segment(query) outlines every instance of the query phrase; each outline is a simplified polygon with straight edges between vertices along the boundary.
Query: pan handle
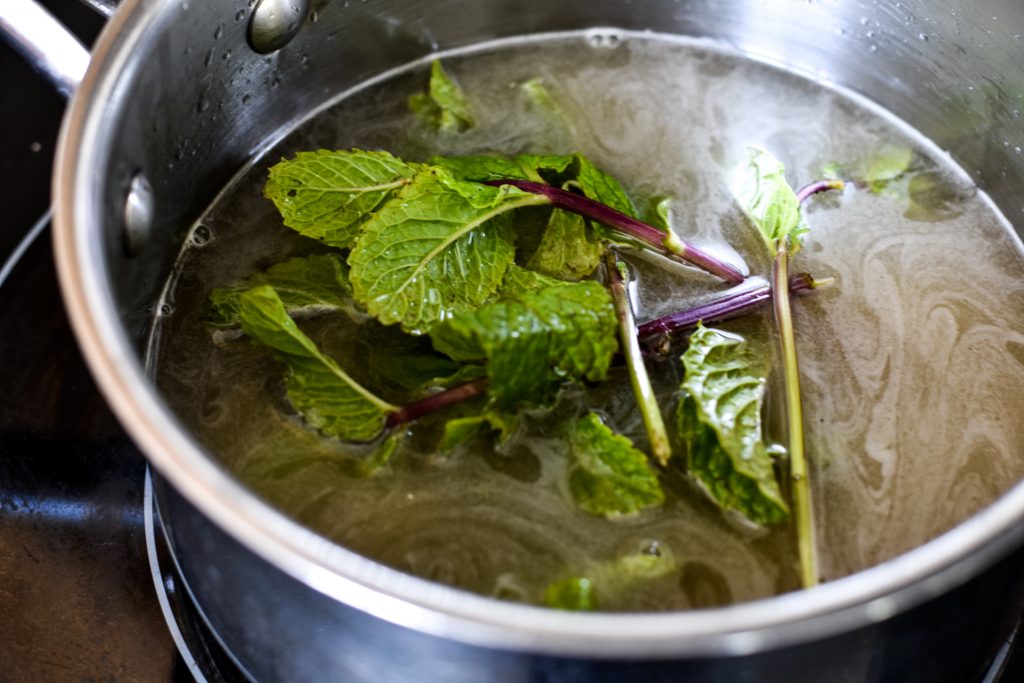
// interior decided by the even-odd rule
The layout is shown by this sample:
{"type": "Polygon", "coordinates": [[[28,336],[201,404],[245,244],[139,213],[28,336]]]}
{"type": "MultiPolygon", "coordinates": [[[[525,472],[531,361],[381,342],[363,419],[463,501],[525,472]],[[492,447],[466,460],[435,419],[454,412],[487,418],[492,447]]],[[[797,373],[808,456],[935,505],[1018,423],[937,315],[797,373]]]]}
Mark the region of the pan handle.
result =
{"type": "MultiPolygon", "coordinates": [[[[33,0],[0,0],[0,33],[40,71],[48,77],[62,94],[69,97],[79,85],[84,75],[90,59],[89,53],[79,40],[45,9],[33,0]]],[[[113,5],[107,1],[103,5],[113,5]]]]}

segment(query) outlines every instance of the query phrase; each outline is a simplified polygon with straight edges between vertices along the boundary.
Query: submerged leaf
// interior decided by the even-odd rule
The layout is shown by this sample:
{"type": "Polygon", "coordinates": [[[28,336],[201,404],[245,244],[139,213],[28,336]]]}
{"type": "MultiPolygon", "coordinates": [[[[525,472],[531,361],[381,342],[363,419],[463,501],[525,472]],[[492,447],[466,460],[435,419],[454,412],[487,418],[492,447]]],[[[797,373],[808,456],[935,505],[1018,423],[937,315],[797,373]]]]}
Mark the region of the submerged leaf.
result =
{"type": "Polygon", "coordinates": [[[643,509],[660,505],[665,500],[656,473],[651,467],[645,454],[635,448],[627,437],[616,434],[594,413],[589,414],[573,422],[569,430],[571,461],[569,469],[569,489],[577,506],[590,514],[612,516],[633,514],[643,509]]]}
{"type": "Polygon", "coordinates": [[[572,611],[593,611],[599,608],[593,585],[590,579],[583,577],[571,577],[554,582],[548,586],[544,592],[543,601],[545,605],[551,608],[572,611]]]}
{"type": "Polygon", "coordinates": [[[528,264],[530,268],[555,278],[577,281],[589,276],[597,269],[607,245],[581,216],[559,209],[554,209],[538,246],[528,264]]]}
{"type": "Polygon", "coordinates": [[[497,288],[514,256],[511,227],[507,213],[517,208],[545,203],[546,199],[505,186],[498,188],[456,180],[441,168],[432,168],[419,174],[365,223],[350,256],[351,278],[355,299],[384,324],[401,323],[403,329],[415,334],[424,333],[437,322],[461,312],[472,311],[486,301],[497,288]]]}
{"type": "Polygon", "coordinates": [[[909,168],[913,159],[913,150],[904,146],[890,146],[876,153],[870,158],[865,172],[864,179],[870,191],[877,194],[885,191],[889,184],[903,176],[909,168]]]}
{"type": "Polygon", "coordinates": [[[801,220],[800,205],[795,193],[786,180],[784,165],[763,149],[750,147],[747,163],[738,170],[734,183],[734,193],[742,208],[758,229],[773,255],[776,251],[776,243],[783,238],[789,238],[791,254],[799,248],[802,235],[807,232],[801,220]]]}
{"type": "Polygon", "coordinates": [[[333,254],[319,254],[313,256],[292,258],[227,288],[217,288],[212,291],[209,298],[212,305],[211,323],[218,326],[234,326],[239,324],[239,310],[238,295],[259,285],[271,285],[291,317],[335,310],[351,309],[354,305],[351,296],[351,287],[348,280],[348,268],[341,256],[333,254]]]}
{"type": "Polygon", "coordinates": [[[439,60],[433,60],[431,69],[428,92],[415,94],[409,98],[408,104],[411,111],[444,132],[460,132],[474,126],[474,119],[468,101],[463,91],[445,71],[439,60]]]}
{"type": "Polygon", "coordinates": [[[285,225],[306,236],[340,248],[350,248],[361,222],[399,188],[408,183],[419,167],[406,163],[386,152],[353,150],[349,151],[320,151],[300,152],[292,160],[284,160],[270,168],[264,195],[273,201],[282,215],[285,225]]]}
{"type": "Polygon", "coordinates": [[[322,354],[313,341],[300,330],[289,316],[281,300],[271,286],[261,285],[239,295],[238,302],[240,319],[243,330],[256,342],[275,350],[287,367],[286,386],[289,400],[309,424],[327,435],[351,441],[370,441],[383,431],[387,415],[398,408],[373,395],[353,380],[330,358],[322,354]]]}
{"type": "Polygon", "coordinates": [[[519,424],[517,415],[499,412],[494,410],[487,409],[480,415],[455,418],[446,422],[443,436],[438,448],[444,452],[450,451],[479,434],[489,432],[497,432],[499,442],[504,441],[515,431],[519,424]]]}
{"type": "Polygon", "coordinates": [[[721,507],[738,511],[754,523],[762,525],[774,524],[786,518],[788,511],[775,477],[772,460],[762,440],[761,415],[765,384],[761,365],[749,352],[742,340],[700,325],[691,336],[689,349],[681,356],[686,373],[682,388],[686,393],[677,410],[680,434],[687,445],[688,469],[721,507]]]}
{"type": "Polygon", "coordinates": [[[507,299],[490,303],[473,312],[463,313],[441,323],[430,331],[435,348],[460,362],[486,361],[490,394],[497,410],[513,410],[521,406],[542,404],[550,400],[561,383],[567,380],[599,381],[604,378],[617,347],[615,314],[607,291],[599,283],[588,281],[579,283],[561,283],[540,289],[524,290],[507,299]]]}
{"type": "Polygon", "coordinates": [[[544,593],[544,603],[552,608],[579,611],[592,611],[620,601],[625,595],[638,589],[647,589],[651,582],[668,576],[680,567],[669,549],[653,545],[654,552],[635,553],[593,565],[585,570],[585,576],[575,576],[559,580],[549,585],[544,593]]]}

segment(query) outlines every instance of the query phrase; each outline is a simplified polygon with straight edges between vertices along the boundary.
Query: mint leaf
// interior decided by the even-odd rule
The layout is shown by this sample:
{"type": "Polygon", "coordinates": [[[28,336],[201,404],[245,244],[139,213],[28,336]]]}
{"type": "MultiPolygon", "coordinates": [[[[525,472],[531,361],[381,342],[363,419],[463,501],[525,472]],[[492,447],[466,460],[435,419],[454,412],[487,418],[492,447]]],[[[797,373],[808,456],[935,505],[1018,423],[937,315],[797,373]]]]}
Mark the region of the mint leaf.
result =
{"type": "Polygon", "coordinates": [[[217,326],[235,326],[239,324],[239,310],[238,295],[259,285],[269,285],[273,287],[291,317],[307,315],[334,310],[352,310],[354,305],[351,296],[351,287],[348,280],[348,267],[338,254],[319,254],[313,256],[293,258],[273,266],[266,271],[252,276],[230,287],[213,289],[209,297],[212,306],[211,323],[217,326]]]}
{"type": "Polygon", "coordinates": [[[615,434],[594,412],[574,421],[569,428],[569,442],[572,461],[569,468],[569,489],[577,506],[588,513],[609,516],[634,514],[646,508],[660,505],[665,499],[656,474],[649,464],[646,455],[634,447],[627,437],[615,434]]]}
{"type": "Polygon", "coordinates": [[[913,160],[913,150],[908,147],[900,146],[889,146],[874,154],[868,161],[864,179],[870,191],[876,194],[885,192],[890,183],[902,177],[908,170],[913,160]]]}
{"type": "Polygon", "coordinates": [[[339,248],[349,248],[358,231],[358,225],[390,195],[409,182],[419,167],[404,162],[385,152],[375,151],[320,151],[300,152],[291,160],[284,160],[269,169],[269,178],[263,194],[273,201],[284,219],[284,224],[303,235],[339,248]]]}
{"type": "Polygon", "coordinates": [[[507,179],[530,180],[538,182],[548,182],[558,179],[560,174],[564,174],[574,162],[574,157],[570,155],[520,155],[510,159],[502,156],[490,155],[471,155],[454,157],[433,157],[429,163],[445,169],[458,179],[476,182],[486,182],[507,179]]]}
{"type": "Polygon", "coordinates": [[[747,163],[738,169],[734,181],[734,193],[744,211],[758,229],[773,255],[777,251],[776,242],[787,237],[791,244],[790,253],[797,251],[801,243],[801,238],[807,231],[801,219],[799,200],[785,178],[785,166],[762,148],[750,147],[747,163]]]}
{"type": "Polygon", "coordinates": [[[576,576],[564,578],[549,585],[544,594],[544,602],[547,606],[560,609],[579,611],[592,611],[606,605],[613,605],[625,595],[639,588],[647,588],[647,584],[667,576],[678,569],[678,563],[669,551],[652,544],[653,552],[636,553],[593,565],[584,571],[585,576],[576,576]]]}
{"type": "Polygon", "coordinates": [[[546,275],[565,280],[581,280],[591,275],[596,269],[606,248],[606,244],[581,216],[559,209],[554,209],[539,243],[528,263],[528,267],[546,275]]]}
{"type": "Polygon", "coordinates": [[[497,293],[500,298],[514,298],[528,292],[543,289],[561,284],[563,283],[558,279],[512,264],[507,270],[497,293]]]}
{"type": "Polygon", "coordinates": [[[275,350],[287,367],[286,387],[289,400],[309,424],[327,435],[353,441],[368,441],[378,436],[384,427],[386,416],[398,408],[373,395],[353,380],[330,358],[322,354],[311,339],[302,332],[288,314],[281,300],[272,287],[262,285],[238,295],[238,309],[242,327],[252,340],[275,350]]]}
{"type": "Polygon", "coordinates": [[[611,207],[633,218],[639,218],[637,209],[620,183],[613,177],[599,170],[589,159],[578,153],[575,158],[578,169],[575,182],[586,197],[611,207]]]}
{"type": "Polygon", "coordinates": [[[444,452],[448,452],[477,435],[486,432],[497,432],[499,442],[508,438],[518,427],[518,416],[487,409],[480,415],[455,418],[446,422],[443,436],[438,448],[444,452]]]}
{"type": "Polygon", "coordinates": [[[368,385],[385,397],[395,402],[406,402],[420,398],[431,388],[454,386],[484,376],[483,367],[459,365],[446,356],[434,350],[428,338],[404,334],[399,328],[383,326],[375,321],[368,321],[364,327],[364,333],[357,336],[351,357],[362,359],[359,377],[365,378],[368,385]]]}
{"type": "Polygon", "coordinates": [[[426,93],[413,94],[407,103],[411,111],[429,124],[444,132],[461,132],[474,126],[474,119],[468,101],[463,91],[445,71],[438,59],[432,62],[428,89],[426,93]]]}
{"type": "Polygon", "coordinates": [[[497,410],[508,411],[526,405],[542,404],[550,400],[558,386],[565,380],[603,380],[618,345],[616,339],[616,319],[610,296],[600,284],[589,281],[578,283],[562,283],[541,289],[523,291],[508,299],[490,303],[473,312],[463,313],[440,323],[430,332],[435,348],[460,362],[486,362],[489,380],[489,392],[497,410]]]}
{"type": "Polygon", "coordinates": [[[522,167],[512,160],[505,157],[492,155],[471,155],[467,156],[447,157],[440,156],[432,158],[429,163],[446,170],[454,177],[463,180],[474,182],[483,182],[508,178],[527,180],[534,178],[525,171],[522,167]]]}
{"type": "Polygon", "coordinates": [[[649,209],[645,222],[667,233],[671,232],[671,211],[672,199],[668,197],[664,197],[655,202],[649,209]]]}
{"type": "Polygon", "coordinates": [[[765,383],[762,364],[755,359],[742,340],[700,325],[690,338],[690,346],[681,358],[686,372],[682,387],[686,394],[676,410],[680,433],[687,447],[688,469],[721,507],[738,511],[757,525],[776,524],[786,518],[788,510],[778,486],[771,458],[762,440],[761,417],[765,383]]]}
{"type": "Polygon", "coordinates": [[[432,168],[419,174],[365,223],[349,258],[354,296],[374,316],[384,324],[400,323],[404,329],[414,334],[422,334],[438,321],[478,307],[495,291],[514,256],[511,226],[507,212],[521,207],[544,204],[548,200],[507,186],[498,188],[456,180],[441,168],[432,168]]]}
{"type": "Polygon", "coordinates": [[[593,584],[590,579],[583,577],[570,577],[553,583],[547,587],[544,593],[543,601],[546,606],[556,609],[575,611],[594,611],[598,609],[598,603],[593,584]]]}

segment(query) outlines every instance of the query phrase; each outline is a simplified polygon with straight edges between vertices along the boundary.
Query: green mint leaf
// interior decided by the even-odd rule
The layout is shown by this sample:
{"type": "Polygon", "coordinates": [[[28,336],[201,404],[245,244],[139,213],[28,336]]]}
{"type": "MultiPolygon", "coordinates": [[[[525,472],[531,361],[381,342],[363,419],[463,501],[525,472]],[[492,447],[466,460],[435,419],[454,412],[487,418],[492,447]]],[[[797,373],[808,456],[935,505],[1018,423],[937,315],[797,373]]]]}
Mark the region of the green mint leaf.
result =
{"type": "Polygon", "coordinates": [[[909,198],[909,205],[904,215],[909,220],[924,222],[935,222],[949,220],[961,215],[964,211],[965,194],[963,189],[938,171],[925,171],[914,175],[906,185],[909,198]]]}
{"type": "Polygon", "coordinates": [[[575,155],[538,155],[529,154],[516,156],[513,161],[530,176],[539,176],[539,180],[560,185],[559,180],[565,181],[562,176],[570,172],[575,159],[575,155]]]}
{"type": "Polygon", "coordinates": [[[521,166],[514,161],[505,157],[492,155],[471,155],[452,157],[435,157],[430,160],[429,164],[445,169],[454,177],[463,180],[474,182],[483,182],[507,179],[529,180],[534,179],[521,166]]]}
{"type": "Polygon", "coordinates": [[[431,125],[436,127],[443,132],[461,132],[473,126],[475,122],[467,99],[463,91],[445,71],[439,60],[432,62],[428,89],[427,93],[418,93],[411,96],[408,102],[409,110],[431,125]]]}
{"type": "Polygon", "coordinates": [[[535,271],[512,264],[507,270],[497,293],[498,297],[502,299],[515,298],[525,293],[562,284],[561,280],[545,275],[535,271]]]}
{"type": "Polygon", "coordinates": [[[655,472],[651,467],[645,454],[635,448],[627,437],[616,434],[594,413],[589,414],[573,422],[569,429],[571,461],[569,469],[569,488],[576,505],[586,512],[597,515],[613,516],[634,514],[646,508],[658,506],[664,501],[664,495],[655,472]]]}
{"type": "Polygon", "coordinates": [[[598,563],[586,569],[583,576],[564,578],[549,585],[545,591],[544,601],[547,606],[562,609],[578,611],[592,611],[606,604],[613,605],[629,593],[639,588],[647,589],[650,583],[668,576],[679,568],[679,564],[667,549],[658,548],[655,553],[648,552],[631,554],[609,561],[598,563]]]}
{"type": "Polygon", "coordinates": [[[539,243],[528,263],[528,267],[546,275],[564,280],[578,281],[590,276],[600,264],[601,258],[606,248],[606,244],[582,217],[560,209],[554,209],[539,243]]]}
{"type": "Polygon", "coordinates": [[[508,212],[517,208],[544,204],[546,199],[505,186],[498,188],[456,180],[442,168],[432,168],[419,174],[365,223],[349,257],[354,297],[374,316],[384,324],[401,323],[404,330],[421,335],[437,322],[459,313],[474,310],[493,294],[514,257],[513,237],[508,212]]]}
{"type": "Polygon", "coordinates": [[[339,248],[350,247],[363,220],[416,173],[419,166],[408,164],[385,152],[356,150],[348,151],[299,152],[292,160],[284,160],[270,168],[264,195],[273,201],[283,218],[285,225],[306,236],[339,248]]]}
{"type": "Polygon", "coordinates": [[[444,452],[449,452],[479,434],[490,432],[497,432],[498,442],[504,441],[518,428],[518,416],[487,409],[480,415],[455,418],[446,422],[443,436],[438,448],[444,452]]]}
{"type": "Polygon", "coordinates": [[[908,147],[900,146],[889,146],[876,153],[869,159],[864,176],[864,180],[870,191],[876,194],[885,193],[890,183],[902,177],[908,170],[914,158],[913,150],[908,147]]]}
{"type": "Polygon", "coordinates": [[[672,232],[671,223],[671,211],[672,199],[667,196],[656,201],[650,208],[646,217],[645,222],[654,227],[658,228],[667,233],[672,232]]]}
{"type": "Polygon", "coordinates": [[[363,359],[362,377],[373,378],[372,388],[383,396],[397,403],[405,403],[421,398],[431,388],[454,386],[484,376],[484,369],[480,366],[461,366],[446,356],[435,351],[427,337],[404,334],[399,328],[382,326],[375,321],[368,321],[364,326],[365,333],[358,336],[351,357],[363,359]]]}
{"type": "Polygon", "coordinates": [[[618,347],[616,336],[616,319],[610,296],[599,283],[589,282],[563,283],[544,288],[524,291],[511,298],[490,303],[473,312],[458,315],[439,324],[430,332],[435,348],[460,362],[486,361],[489,380],[489,394],[497,409],[507,411],[526,405],[542,404],[550,401],[560,384],[568,380],[600,381],[605,378],[611,359],[618,347]]]}
{"type": "Polygon", "coordinates": [[[536,77],[523,82],[519,87],[532,105],[560,119],[565,119],[561,109],[540,77],[536,77]]]}
{"type": "Polygon", "coordinates": [[[313,341],[300,330],[288,314],[283,303],[272,287],[261,285],[238,295],[240,321],[243,329],[253,341],[275,350],[287,367],[286,387],[289,400],[309,424],[327,435],[351,441],[370,441],[380,434],[384,427],[386,416],[398,408],[373,395],[353,380],[331,359],[320,352],[313,341]]]}
{"type": "Polygon", "coordinates": [[[583,577],[570,577],[553,583],[546,588],[543,598],[544,604],[550,608],[573,611],[594,611],[598,609],[598,603],[593,584],[590,579],[583,577]]]}
{"type": "Polygon", "coordinates": [[[539,182],[548,182],[558,179],[561,174],[565,174],[574,161],[574,157],[570,155],[522,155],[511,158],[494,155],[470,155],[455,157],[435,157],[431,159],[430,164],[443,168],[458,179],[475,182],[485,182],[505,179],[528,180],[539,182]]]}
{"type": "Polygon", "coordinates": [[[687,447],[688,469],[721,507],[737,511],[756,524],[767,525],[782,521],[789,513],[779,488],[772,463],[762,439],[761,419],[765,382],[762,363],[756,360],[741,340],[710,328],[700,326],[690,337],[689,347],[682,357],[685,373],[682,388],[686,393],[677,410],[679,431],[687,447]]]}
{"type": "Polygon", "coordinates": [[[574,182],[586,197],[604,204],[632,217],[639,218],[636,207],[620,183],[613,177],[599,170],[589,159],[578,153],[575,157],[578,171],[574,182]]]}
{"type": "Polygon", "coordinates": [[[795,193],[785,179],[785,166],[764,149],[750,147],[747,163],[738,169],[734,181],[734,194],[744,211],[758,229],[774,256],[778,240],[789,238],[791,254],[799,249],[802,235],[807,232],[801,218],[799,202],[795,193]]]}
{"type": "Polygon", "coordinates": [[[238,298],[240,294],[259,285],[270,285],[277,293],[289,315],[294,317],[335,310],[353,310],[354,304],[348,279],[349,268],[338,254],[319,254],[313,256],[292,258],[227,288],[214,289],[209,296],[212,306],[211,323],[220,327],[238,325],[240,316],[238,298]]]}

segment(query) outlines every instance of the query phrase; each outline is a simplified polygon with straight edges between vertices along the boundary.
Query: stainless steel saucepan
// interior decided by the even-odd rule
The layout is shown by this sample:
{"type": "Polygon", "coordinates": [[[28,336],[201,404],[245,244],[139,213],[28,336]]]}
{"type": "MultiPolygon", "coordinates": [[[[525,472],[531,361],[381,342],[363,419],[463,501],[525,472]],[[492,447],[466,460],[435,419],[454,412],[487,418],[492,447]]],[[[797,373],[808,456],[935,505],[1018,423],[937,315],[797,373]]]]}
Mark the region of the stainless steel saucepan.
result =
{"type": "Polygon", "coordinates": [[[73,95],[65,120],[54,177],[55,247],[65,301],[86,359],[114,410],[163,478],[156,488],[169,539],[191,594],[229,651],[258,680],[570,681],[629,680],[785,681],[972,680],[989,662],[1022,606],[1024,487],[1018,486],[956,529],[885,564],[815,589],[725,608],[652,615],[573,614],[523,606],[472,595],[399,573],[335,546],[268,506],[227,474],[178,422],[156,393],[142,363],[148,320],[190,225],[236,171],[297,119],[365,79],[440,50],[500,37],[597,27],[707,36],[761,58],[841,84],[878,102],[948,150],[1014,223],[1024,226],[1024,120],[1024,5],[1014,0],[905,0],[900,3],[845,0],[350,0],[197,0],[127,0],[117,9],[86,62],[85,51],[63,40],[28,0],[1,0],[0,24],[73,95]]]}

